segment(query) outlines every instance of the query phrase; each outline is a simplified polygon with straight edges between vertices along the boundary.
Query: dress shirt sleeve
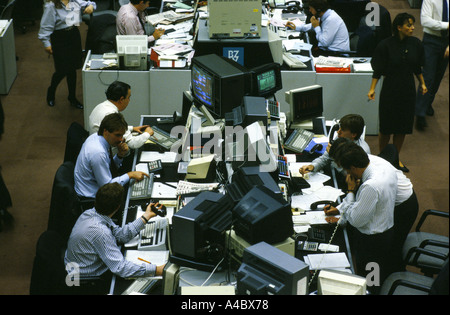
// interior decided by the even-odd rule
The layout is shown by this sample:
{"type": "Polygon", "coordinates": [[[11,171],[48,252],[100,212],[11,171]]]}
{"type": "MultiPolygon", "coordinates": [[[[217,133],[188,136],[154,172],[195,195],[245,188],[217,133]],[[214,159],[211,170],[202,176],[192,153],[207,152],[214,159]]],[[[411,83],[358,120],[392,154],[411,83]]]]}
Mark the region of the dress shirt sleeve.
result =
{"type": "Polygon", "coordinates": [[[155,274],[156,269],[156,265],[147,263],[137,264],[130,261],[126,260],[116,242],[116,239],[109,233],[102,231],[93,241],[93,245],[94,245],[100,258],[105,264],[111,272],[123,278],[145,276],[151,276],[155,274]]]}
{"type": "Polygon", "coordinates": [[[143,146],[148,139],[150,138],[150,134],[146,132],[144,132],[141,134],[134,136],[131,132],[127,131],[124,135],[125,142],[126,142],[129,148],[133,149],[137,149],[143,146]]]}
{"type": "Polygon", "coordinates": [[[54,32],[56,21],[56,11],[53,2],[47,2],[45,5],[43,14],[41,19],[40,28],[38,35],[38,39],[41,40],[44,45],[44,47],[47,47],[51,46],[50,37],[50,35],[54,32]]]}
{"type": "Polygon", "coordinates": [[[310,31],[312,27],[311,23],[307,24],[302,23],[301,25],[296,26],[296,31],[305,32],[310,31]]]}
{"type": "Polygon", "coordinates": [[[311,163],[314,167],[314,172],[320,171],[322,169],[328,164],[330,164],[332,160],[327,151],[325,151],[321,156],[313,160],[311,163]]]}
{"type": "Polygon", "coordinates": [[[442,19],[442,7],[441,10],[441,16],[437,17],[438,16],[434,16],[436,18],[433,18],[433,7],[434,7],[433,2],[436,2],[434,1],[429,0],[425,0],[422,2],[420,18],[422,26],[436,31],[446,30],[448,28],[449,22],[443,22],[442,19]],[[435,19],[438,18],[440,19],[435,19]]]}
{"type": "Polygon", "coordinates": [[[376,207],[378,200],[378,194],[376,190],[372,187],[368,185],[363,185],[357,190],[358,198],[356,198],[354,193],[350,192],[346,197],[348,204],[348,206],[342,214],[349,223],[356,228],[362,227],[368,224],[371,219],[376,211],[376,207]]]}
{"type": "Polygon", "coordinates": [[[95,11],[97,7],[96,6],[96,2],[90,1],[79,0],[75,0],[80,6],[81,10],[82,9],[81,13],[83,13],[84,9],[90,5],[92,5],[95,11]]]}
{"type": "MultiPolygon", "coordinates": [[[[123,186],[129,182],[129,176],[126,174],[113,178],[112,179],[111,172],[109,167],[110,161],[109,155],[105,154],[95,154],[92,158],[92,168],[94,175],[99,187],[101,187],[108,183],[117,182],[123,186]]],[[[117,166],[116,157],[114,159],[117,166]]]]}

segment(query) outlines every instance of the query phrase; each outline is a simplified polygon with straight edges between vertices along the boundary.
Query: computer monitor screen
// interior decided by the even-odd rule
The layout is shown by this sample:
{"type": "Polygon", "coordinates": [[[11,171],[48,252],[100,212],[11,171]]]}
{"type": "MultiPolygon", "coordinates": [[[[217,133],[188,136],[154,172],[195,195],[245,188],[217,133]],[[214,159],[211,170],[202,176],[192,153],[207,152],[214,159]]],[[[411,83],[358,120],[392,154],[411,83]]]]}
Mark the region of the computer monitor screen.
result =
{"type": "Polygon", "coordinates": [[[144,71],[148,69],[148,47],[147,49],[148,41],[146,35],[117,35],[116,38],[117,48],[117,52],[119,60],[119,68],[127,70],[137,70],[144,71]]]}
{"type": "Polygon", "coordinates": [[[323,88],[319,85],[314,85],[291,90],[286,93],[286,101],[290,106],[290,118],[291,122],[299,122],[317,117],[322,116],[323,110],[323,88]]]}
{"type": "Polygon", "coordinates": [[[191,88],[195,105],[203,105],[217,118],[224,118],[225,113],[229,112],[235,107],[240,105],[244,96],[251,93],[251,74],[247,69],[230,59],[213,54],[193,58],[191,72],[191,88]]]}
{"type": "Polygon", "coordinates": [[[275,193],[270,189],[265,186],[256,186],[251,189],[237,204],[232,210],[233,216],[233,225],[235,233],[251,244],[263,241],[272,244],[283,241],[293,234],[293,225],[291,208],[289,203],[280,195],[275,193]]]}
{"type": "Polygon", "coordinates": [[[171,252],[170,261],[180,266],[192,267],[202,270],[212,270],[218,262],[222,259],[224,254],[225,238],[224,234],[226,230],[230,228],[232,222],[231,213],[234,203],[229,196],[220,193],[204,191],[199,194],[176,213],[172,218],[172,227],[170,235],[171,252]]]}
{"type": "Polygon", "coordinates": [[[272,63],[253,68],[251,71],[253,75],[254,87],[253,91],[253,95],[258,96],[266,97],[273,96],[278,90],[282,89],[281,68],[280,64],[276,63],[272,63]]]}
{"type": "Polygon", "coordinates": [[[242,262],[237,274],[237,291],[239,295],[306,295],[308,292],[308,282],[309,268],[304,262],[264,242],[260,242],[245,249],[242,262]]]}

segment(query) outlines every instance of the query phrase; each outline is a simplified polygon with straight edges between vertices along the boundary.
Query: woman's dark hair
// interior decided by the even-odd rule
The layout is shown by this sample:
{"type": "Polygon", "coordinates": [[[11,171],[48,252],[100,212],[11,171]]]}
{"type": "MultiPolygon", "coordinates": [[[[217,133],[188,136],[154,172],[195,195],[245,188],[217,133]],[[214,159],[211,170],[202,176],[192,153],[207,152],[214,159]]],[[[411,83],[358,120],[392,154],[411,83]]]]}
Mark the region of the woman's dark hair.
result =
{"type": "Polygon", "coordinates": [[[105,93],[108,100],[117,101],[122,97],[126,98],[128,94],[129,88],[130,90],[130,85],[126,83],[119,81],[113,81],[115,82],[111,83],[105,93]]]}
{"type": "Polygon", "coordinates": [[[102,136],[104,131],[105,130],[106,130],[111,133],[121,130],[125,130],[129,127],[123,116],[121,113],[114,113],[108,115],[104,117],[99,127],[98,134],[98,135],[102,136]]]}
{"type": "Polygon", "coordinates": [[[96,194],[95,203],[95,207],[96,211],[100,214],[109,216],[117,210],[122,203],[124,194],[124,187],[118,183],[109,183],[99,188],[96,194]]]}
{"type": "Polygon", "coordinates": [[[363,132],[365,124],[363,117],[357,114],[348,114],[341,118],[339,121],[340,126],[342,130],[350,130],[351,133],[355,133],[356,135],[355,140],[358,140],[363,132]]]}
{"type": "Polygon", "coordinates": [[[408,23],[410,18],[414,23],[415,21],[415,17],[410,14],[405,12],[403,13],[399,13],[394,19],[392,23],[392,31],[394,35],[394,36],[398,37],[399,35],[398,27],[408,23]]]}

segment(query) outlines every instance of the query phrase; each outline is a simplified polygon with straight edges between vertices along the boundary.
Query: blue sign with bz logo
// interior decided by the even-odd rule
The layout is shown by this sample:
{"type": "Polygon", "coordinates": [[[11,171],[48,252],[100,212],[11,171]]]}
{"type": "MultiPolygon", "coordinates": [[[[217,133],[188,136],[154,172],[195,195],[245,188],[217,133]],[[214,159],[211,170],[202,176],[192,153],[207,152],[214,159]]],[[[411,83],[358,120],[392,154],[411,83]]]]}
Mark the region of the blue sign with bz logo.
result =
{"type": "Polygon", "coordinates": [[[243,66],[244,66],[244,48],[242,47],[224,47],[223,50],[223,56],[232,60],[233,60],[243,66]]]}

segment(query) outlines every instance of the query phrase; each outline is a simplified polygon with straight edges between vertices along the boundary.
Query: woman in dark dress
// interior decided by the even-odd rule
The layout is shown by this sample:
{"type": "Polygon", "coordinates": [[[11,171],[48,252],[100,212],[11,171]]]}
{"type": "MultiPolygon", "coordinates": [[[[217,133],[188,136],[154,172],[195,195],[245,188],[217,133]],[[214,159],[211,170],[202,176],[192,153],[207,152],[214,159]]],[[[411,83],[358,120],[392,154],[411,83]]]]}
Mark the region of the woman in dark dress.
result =
{"type": "MultiPolygon", "coordinates": [[[[400,13],[395,18],[392,26],[394,35],[380,42],[375,50],[371,62],[373,70],[372,82],[368,94],[369,99],[373,100],[375,97],[375,88],[381,76],[384,76],[380,97],[379,106],[379,148],[380,152],[384,149],[389,142],[392,134],[393,136],[393,144],[400,153],[406,134],[411,134],[413,128],[416,92],[414,74],[420,82],[423,95],[427,92],[422,73],[423,57],[424,55],[422,43],[418,38],[412,36],[415,20],[413,16],[407,13],[400,13]]],[[[399,161],[399,168],[407,173],[408,169],[399,161]]]]}
{"type": "MultiPolygon", "coordinates": [[[[11,214],[6,209],[12,206],[12,202],[10,194],[4,181],[2,177],[1,170],[1,165],[0,168],[0,233],[3,229],[3,224],[8,225],[12,223],[13,218],[11,214]]],[[[0,99],[0,142],[4,131],[4,121],[5,119],[2,104],[0,99]]]]}
{"type": "Polygon", "coordinates": [[[45,50],[48,54],[53,56],[54,61],[55,71],[52,77],[50,86],[47,91],[47,104],[52,107],[55,105],[55,95],[56,89],[60,82],[66,77],[69,92],[68,99],[71,105],[83,110],[83,106],[76,98],[76,70],[81,68],[83,60],[81,37],[78,27],[81,22],[81,13],[90,14],[95,10],[96,6],[95,2],[82,0],[46,0],[38,37],[43,43],[45,50]]]}

